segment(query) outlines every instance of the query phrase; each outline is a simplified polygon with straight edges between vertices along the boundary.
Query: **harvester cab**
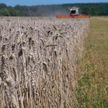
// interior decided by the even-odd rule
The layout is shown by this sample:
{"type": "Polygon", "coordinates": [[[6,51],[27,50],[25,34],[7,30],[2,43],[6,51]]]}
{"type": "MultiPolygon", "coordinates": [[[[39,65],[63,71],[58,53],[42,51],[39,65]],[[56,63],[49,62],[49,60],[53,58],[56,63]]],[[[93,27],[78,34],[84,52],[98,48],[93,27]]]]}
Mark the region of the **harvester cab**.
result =
{"type": "Polygon", "coordinates": [[[79,15],[79,8],[74,7],[70,9],[70,15],[79,15]]]}

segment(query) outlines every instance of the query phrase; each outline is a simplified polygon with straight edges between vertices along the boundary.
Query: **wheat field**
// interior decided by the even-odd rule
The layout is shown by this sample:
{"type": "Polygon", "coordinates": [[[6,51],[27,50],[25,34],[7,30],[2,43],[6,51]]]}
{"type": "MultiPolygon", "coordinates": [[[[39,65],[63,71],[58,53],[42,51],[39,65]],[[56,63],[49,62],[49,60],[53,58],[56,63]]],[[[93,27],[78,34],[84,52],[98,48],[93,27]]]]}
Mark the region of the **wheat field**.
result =
{"type": "Polygon", "coordinates": [[[0,20],[0,101],[1,105],[0,108],[79,108],[78,103],[74,91],[74,87],[77,83],[77,61],[82,55],[84,40],[87,34],[87,31],[89,27],[89,19],[65,19],[47,18],[13,17],[1,17],[0,20]]]}

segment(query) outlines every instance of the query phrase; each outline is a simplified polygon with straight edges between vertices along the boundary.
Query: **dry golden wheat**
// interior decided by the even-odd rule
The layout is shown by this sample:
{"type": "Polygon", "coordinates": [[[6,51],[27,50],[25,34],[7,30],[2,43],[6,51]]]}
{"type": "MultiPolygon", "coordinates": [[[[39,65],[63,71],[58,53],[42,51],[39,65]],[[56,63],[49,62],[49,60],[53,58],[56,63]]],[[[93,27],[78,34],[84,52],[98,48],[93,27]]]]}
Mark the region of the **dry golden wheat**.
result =
{"type": "Polygon", "coordinates": [[[74,94],[74,89],[76,78],[77,63],[77,59],[81,56],[81,53],[83,49],[83,41],[85,37],[85,32],[88,27],[89,23],[89,19],[79,19],[81,20],[73,19],[64,19],[48,18],[38,19],[40,18],[35,18],[31,20],[31,18],[17,18],[11,17],[9,23],[6,18],[0,19],[0,62],[0,96],[1,108],[8,108],[12,107],[17,108],[68,108],[73,107],[77,108],[78,104],[74,94]]]}

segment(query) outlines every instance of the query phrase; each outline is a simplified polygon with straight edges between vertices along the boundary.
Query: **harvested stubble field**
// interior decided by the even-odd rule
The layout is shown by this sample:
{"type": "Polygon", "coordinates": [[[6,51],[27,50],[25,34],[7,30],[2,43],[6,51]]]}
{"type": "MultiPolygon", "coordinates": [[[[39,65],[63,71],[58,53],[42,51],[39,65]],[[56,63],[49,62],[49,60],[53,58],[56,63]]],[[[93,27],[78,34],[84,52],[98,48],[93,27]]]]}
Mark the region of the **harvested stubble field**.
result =
{"type": "Polygon", "coordinates": [[[78,69],[77,73],[79,73],[78,83],[78,87],[76,87],[77,93],[77,97],[80,108],[108,108],[108,16],[104,17],[93,17],[91,21],[90,19],[90,28],[87,39],[85,39],[85,45],[82,58],[78,60],[78,69]]]}
{"type": "Polygon", "coordinates": [[[2,17],[0,20],[0,104],[0,108],[72,108],[77,108],[78,106],[77,100],[74,93],[74,87],[76,83],[77,60],[82,56],[83,45],[84,39],[86,35],[86,32],[89,26],[89,19],[67,19],[45,18],[15,18],[9,17],[11,18],[2,17]]]}

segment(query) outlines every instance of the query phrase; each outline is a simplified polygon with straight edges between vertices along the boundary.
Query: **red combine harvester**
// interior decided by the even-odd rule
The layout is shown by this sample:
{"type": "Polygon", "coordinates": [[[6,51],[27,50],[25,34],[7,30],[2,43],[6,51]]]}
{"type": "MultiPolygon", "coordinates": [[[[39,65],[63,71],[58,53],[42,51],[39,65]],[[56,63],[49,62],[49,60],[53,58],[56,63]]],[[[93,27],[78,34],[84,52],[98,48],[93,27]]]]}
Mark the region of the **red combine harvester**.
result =
{"type": "Polygon", "coordinates": [[[55,17],[60,18],[90,18],[90,15],[80,15],[79,12],[79,8],[74,7],[70,9],[70,15],[58,15],[55,17]]]}

